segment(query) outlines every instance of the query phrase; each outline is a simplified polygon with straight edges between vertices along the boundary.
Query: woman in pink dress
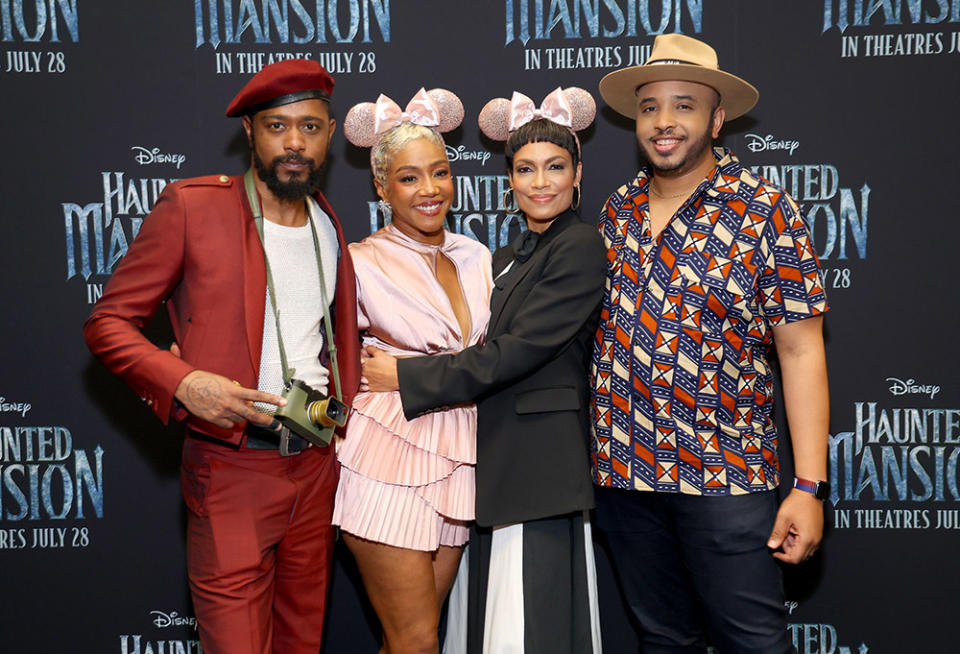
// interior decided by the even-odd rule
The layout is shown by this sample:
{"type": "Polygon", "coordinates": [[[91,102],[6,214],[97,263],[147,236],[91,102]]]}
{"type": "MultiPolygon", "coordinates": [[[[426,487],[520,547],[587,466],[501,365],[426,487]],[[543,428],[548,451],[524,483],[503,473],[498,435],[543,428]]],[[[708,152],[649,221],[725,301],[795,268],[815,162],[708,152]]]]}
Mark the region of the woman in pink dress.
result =
{"type": "MultiPolygon", "coordinates": [[[[436,652],[439,611],[454,578],[474,513],[474,466],[476,459],[476,410],[474,404],[454,406],[405,420],[398,392],[360,392],[353,402],[353,412],[337,450],[342,465],[333,518],[358,564],[368,596],[383,626],[383,653],[436,652]]],[[[463,118],[463,108],[456,96],[437,88],[429,93],[421,89],[403,112],[386,97],[354,107],[346,117],[343,130],[354,145],[373,146],[371,157],[375,185],[383,207],[392,212],[392,223],[358,243],[349,245],[358,284],[358,319],[364,345],[374,345],[399,357],[451,353],[481,342],[487,326],[492,285],[490,250],[474,240],[446,231],[445,218],[453,197],[453,183],[443,141],[437,132],[455,128],[463,118]]]]}

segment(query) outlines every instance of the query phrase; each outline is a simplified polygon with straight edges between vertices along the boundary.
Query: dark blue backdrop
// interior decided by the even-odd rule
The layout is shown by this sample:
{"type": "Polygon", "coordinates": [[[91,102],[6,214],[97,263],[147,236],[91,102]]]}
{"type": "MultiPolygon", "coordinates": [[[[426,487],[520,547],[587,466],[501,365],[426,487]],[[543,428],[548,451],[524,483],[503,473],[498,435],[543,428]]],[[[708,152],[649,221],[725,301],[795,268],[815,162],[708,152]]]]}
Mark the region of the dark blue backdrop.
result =
{"type": "MultiPolygon", "coordinates": [[[[826,321],[832,393],[830,526],[821,556],[787,573],[791,634],[801,654],[950,651],[948,623],[957,609],[953,556],[958,534],[960,412],[954,248],[960,232],[955,204],[960,4],[957,0],[810,0],[790,3],[759,0],[420,0],[200,0],[171,3],[129,3],[118,0],[0,0],[0,112],[4,147],[0,367],[0,563],[4,572],[4,652],[198,652],[184,570],[182,508],[177,488],[180,429],[163,429],[130,391],[90,359],[79,327],[163,185],[173,178],[243,170],[246,150],[238,121],[222,117],[226,104],[252,72],[276,57],[305,56],[322,61],[336,76],[335,111],[341,119],[352,104],[386,93],[402,104],[421,86],[451,88],[463,98],[468,117],[449,140],[459,195],[449,225],[495,247],[512,230],[499,199],[503,154],[476,129],[476,115],[487,99],[520,90],[538,100],[558,85],[595,89],[603,73],[644,59],[656,33],[679,30],[712,43],[724,67],[754,83],[762,94],[756,110],[726,126],[723,139],[745,162],[788,189],[803,205],[825,268],[831,311],[826,321]]],[[[631,124],[603,107],[584,139],[583,215],[591,219],[611,191],[631,177],[639,166],[631,124]]],[[[330,155],[325,189],[353,241],[370,233],[373,193],[365,150],[352,149],[338,134],[330,155]]],[[[349,556],[340,551],[335,572],[325,652],[375,652],[376,620],[364,602],[349,556]]],[[[605,647],[610,652],[635,651],[636,643],[602,549],[599,561],[605,647]]],[[[168,329],[160,318],[149,332],[162,341],[168,329]]]]}

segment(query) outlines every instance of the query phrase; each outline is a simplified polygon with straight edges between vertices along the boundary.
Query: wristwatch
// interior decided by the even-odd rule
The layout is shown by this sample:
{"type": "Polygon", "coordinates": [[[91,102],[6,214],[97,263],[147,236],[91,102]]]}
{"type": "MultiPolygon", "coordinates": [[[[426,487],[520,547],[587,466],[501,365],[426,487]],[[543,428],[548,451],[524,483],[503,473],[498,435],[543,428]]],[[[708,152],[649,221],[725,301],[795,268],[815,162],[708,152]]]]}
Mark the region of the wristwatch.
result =
{"type": "Polygon", "coordinates": [[[795,478],[794,483],[794,488],[813,494],[817,499],[826,500],[830,493],[830,484],[825,481],[813,481],[800,478],[795,478]]]}

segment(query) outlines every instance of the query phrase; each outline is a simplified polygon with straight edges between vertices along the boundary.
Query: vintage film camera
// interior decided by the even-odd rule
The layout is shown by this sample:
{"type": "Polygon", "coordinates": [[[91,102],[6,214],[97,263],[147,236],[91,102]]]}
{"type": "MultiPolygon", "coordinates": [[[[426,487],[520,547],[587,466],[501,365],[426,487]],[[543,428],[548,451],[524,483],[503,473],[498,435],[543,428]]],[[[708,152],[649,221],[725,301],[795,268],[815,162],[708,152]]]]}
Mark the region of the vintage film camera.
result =
{"type": "Polygon", "coordinates": [[[335,397],[326,397],[299,379],[291,379],[290,385],[282,394],[287,401],[287,405],[276,409],[275,418],[291,431],[317,446],[326,447],[332,439],[335,428],[344,426],[348,417],[349,407],[335,397]]]}

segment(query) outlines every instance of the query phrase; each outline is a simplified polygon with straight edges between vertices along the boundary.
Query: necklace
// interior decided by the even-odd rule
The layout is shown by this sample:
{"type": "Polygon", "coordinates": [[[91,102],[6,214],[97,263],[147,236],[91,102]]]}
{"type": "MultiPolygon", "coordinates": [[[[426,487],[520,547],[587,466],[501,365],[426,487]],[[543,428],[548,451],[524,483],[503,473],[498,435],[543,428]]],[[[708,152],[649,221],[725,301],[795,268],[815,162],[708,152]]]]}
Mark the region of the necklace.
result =
{"type": "Polygon", "coordinates": [[[688,196],[693,189],[686,190],[676,194],[670,195],[664,195],[657,191],[653,184],[652,179],[648,186],[649,190],[656,196],[662,199],[674,199],[682,197],[688,196]]]}

